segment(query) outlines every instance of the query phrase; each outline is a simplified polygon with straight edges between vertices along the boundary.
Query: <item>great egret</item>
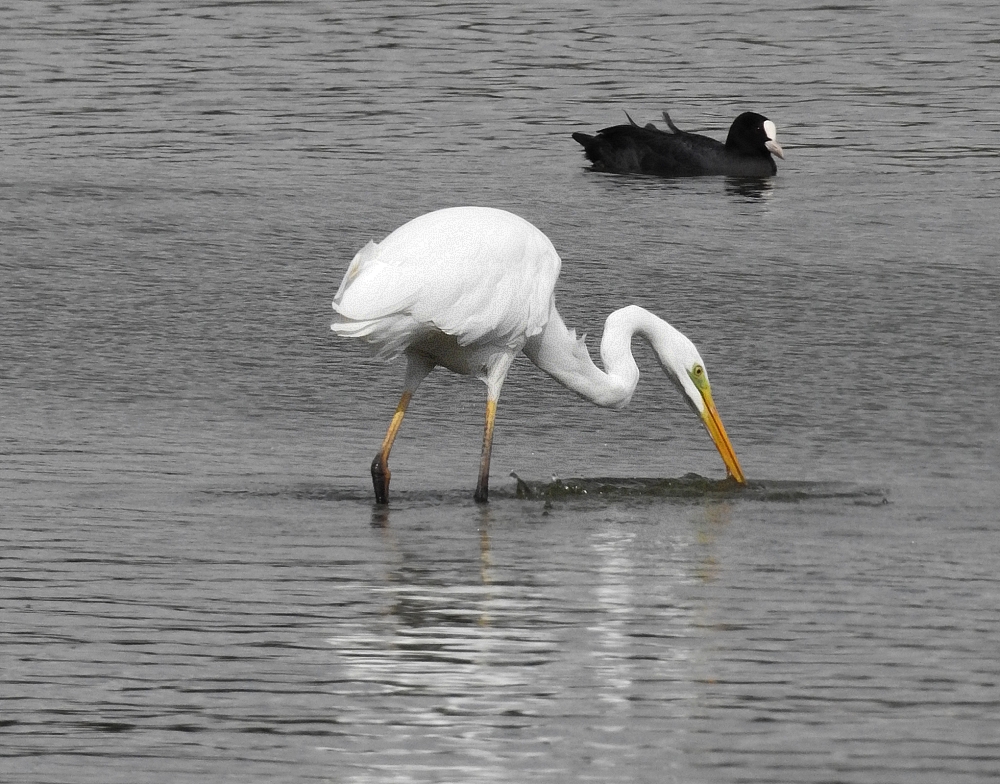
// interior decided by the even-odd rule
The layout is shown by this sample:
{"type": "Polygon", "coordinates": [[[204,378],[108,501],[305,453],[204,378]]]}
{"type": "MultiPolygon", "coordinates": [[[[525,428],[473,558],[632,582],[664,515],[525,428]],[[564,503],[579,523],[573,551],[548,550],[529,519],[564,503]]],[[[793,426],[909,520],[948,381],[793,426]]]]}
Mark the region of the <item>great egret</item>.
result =
{"type": "Polygon", "coordinates": [[[740,114],[731,125],[725,144],[705,136],[679,130],[665,111],[663,115],[669,130],[663,131],[650,124],[640,128],[629,116],[629,123],[603,129],[592,135],[576,132],[571,136],[583,146],[585,155],[593,164],[593,170],[625,174],[649,174],[667,177],[722,175],[734,177],[766,177],[776,174],[777,168],[771,153],[783,159],[783,150],[776,140],[776,128],[774,123],[762,115],[751,112],[740,114]]]}
{"type": "Polygon", "coordinates": [[[604,371],[595,365],[582,339],[566,327],[555,306],[553,291],[562,263],[550,240],[528,221],[500,209],[467,206],[438,210],[410,220],[379,243],[370,242],[352,259],[332,305],[338,316],[331,328],[339,335],[366,340],[383,359],[405,354],[407,365],[402,395],[371,470],[377,503],[387,503],[390,475],[388,457],[413,393],[436,365],[481,379],[487,386],[485,429],[475,501],[486,502],[495,413],[501,387],[517,353],[522,351],[533,363],[569,389],[597,405],[619,409],[629,404],[640,375],[629,345],[635,333],[648,340],[664,370],[708,429],[731,477],[742,484],[745,478],[712,399],[706,367],[693,343],[668,323],[634,304],[608,315],[600,347],[604,371]]]}

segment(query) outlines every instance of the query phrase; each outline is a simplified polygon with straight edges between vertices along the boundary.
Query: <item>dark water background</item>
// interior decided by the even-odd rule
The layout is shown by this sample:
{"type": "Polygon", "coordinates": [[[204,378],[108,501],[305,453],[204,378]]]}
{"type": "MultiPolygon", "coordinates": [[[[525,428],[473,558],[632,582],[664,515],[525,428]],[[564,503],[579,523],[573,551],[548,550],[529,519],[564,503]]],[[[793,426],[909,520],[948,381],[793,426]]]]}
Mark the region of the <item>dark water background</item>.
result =
{"type": "Polygon", "coordinates": [[[7,782],[951,782],[993,782],[1000,767],[1000,544],[998,534],[1000,272],[998,264],[1000,9],[979,3],[830,4],[693,2],[674,12],[660,3],[287,2],[5,4],[0,72],[0,537],[0,778],[7,782]],[[367,468],[395,404],[402,371],[329,334],[330,300],[354,251],[423,211],[467,202],[510,208],[542,227],[565,259],[557,296],[566,321],[596,336],[608,311],[632,301],[658,312],[695,339],[710,368],[717,403],[755,492],[739,495],[618,492],[518,499],[514,479],[721,477],[718,454],[641,346],[642,383],[628,411],[603,411],[574,398],[523,360],[514,367],[500,403],[489,508],[471,503],[481,434],[482,385],[439,372],[419,392],[393,455],[393,506],[374,511],[367,468]],[[670,112],[679,126],[722,138],[736,113],[752,107],[775,120],[787,158],[767,184],[622,178],[589,173],[570,133],[670,112]]]}

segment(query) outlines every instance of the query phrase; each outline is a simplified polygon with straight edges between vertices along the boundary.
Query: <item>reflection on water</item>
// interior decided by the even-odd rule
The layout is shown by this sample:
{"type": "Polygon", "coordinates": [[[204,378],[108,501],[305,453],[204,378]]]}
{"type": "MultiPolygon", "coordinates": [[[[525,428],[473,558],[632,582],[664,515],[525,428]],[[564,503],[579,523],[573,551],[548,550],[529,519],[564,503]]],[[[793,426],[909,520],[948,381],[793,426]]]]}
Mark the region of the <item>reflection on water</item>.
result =
{"type": "MultiPolygon", "coordinates": [[[[691,684],[691,651],[687,642],[693,633],[690,607],[678,590],[691,581],[685,561],[693,543],[682,536],[661,549],[653,567],[642,553],[646,544],[637,532],[614,525],[578,532],[580,553],[588,556],[586,575],[533,574],[534,563],[513,563],[511,545],[508,514],[480,512],[480,573],[472,571],[473,558],[452,570],[416,543],[410,515],[405,511],[378,533],[392,557],[385,574],[370,587],[374,612],[368,624],[342,623],[326,641],[337,655],[346,689],[337,693],[342,719],[357,728],[370,727],[349,744],[351,753],[378,749],[388,731],[407,754],[407,760],[374,757],[370,767],[384,775],[407,775],[417,757],[432,767],[443,737],[457,761],[448,768],[480,780],[506,780],[500,771],[522,770],[530,779],[575,770],[577,753],[553,722],[566,715],[578,724],[575,742],[613,750],[623,763],[645,756],[634,744],[636,715],[655,708],[661,720],[686,716],[697,695],[691,684]],[[647,595],[650,566],[663,589],[647,595]],[[498,526],[501,552],[493,552],[491,530],[498,526]],[[465,729],[456,735],[450,731],[459,723],[465,729]]],[[[342,747],[327,747],[332,753],[348,750],[342,747]]],[[[366,781],[367,772],[351,780],[366,781]]]]}
{"type": "Polygon", "coordinates": [[[772,192],[775,184],[769,179],[745,179],[731,178],[726,180],[726,191],[730,194],[752,199],[760,199],[767,198],[772,192]]]}

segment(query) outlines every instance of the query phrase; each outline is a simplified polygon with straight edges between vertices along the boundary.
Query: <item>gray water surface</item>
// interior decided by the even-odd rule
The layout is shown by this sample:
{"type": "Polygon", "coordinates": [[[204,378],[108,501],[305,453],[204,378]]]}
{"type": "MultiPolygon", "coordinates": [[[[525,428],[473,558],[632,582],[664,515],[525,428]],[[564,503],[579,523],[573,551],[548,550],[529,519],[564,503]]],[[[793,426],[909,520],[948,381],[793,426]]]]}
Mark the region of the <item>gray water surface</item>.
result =
{"type": "Polygon", "coordinates": [[[674,12],[657,3],[139,2],[21,3],[2,10],[7,51],[0,65],[0,498],[0,777],[6,782],[893,782],[994,782],[1000,766],[1000,489],[1000,362],[998,9],[968,2],[873,5],[690,3],[674,12]],[[373,506],[368,467],[396,403],[403,371],[330,334],[330,301],[354,252],[431,208],[472,203],[513,209],[549,234],[564,260],[556,295],[562,315],[596,346],[605,314],[632,301],[661,314],[695,341],[710,368],[715,399],[752,487],[731,493],[715,449],[642,344],[634,349],[644,377],[628,410],[604,411],[575,398],[522,359],[513,368],[499,405],[489,506],[472,503],[482,429],[483,385],[438,370],[418,392],[394,451],[391,507],[373,506]],[[768,182],[621,177],[590,172],[570,132],[670,114],[679,127],[722,138],[736,113],[754,108],[774,120],[787,158],[768,182]]]}

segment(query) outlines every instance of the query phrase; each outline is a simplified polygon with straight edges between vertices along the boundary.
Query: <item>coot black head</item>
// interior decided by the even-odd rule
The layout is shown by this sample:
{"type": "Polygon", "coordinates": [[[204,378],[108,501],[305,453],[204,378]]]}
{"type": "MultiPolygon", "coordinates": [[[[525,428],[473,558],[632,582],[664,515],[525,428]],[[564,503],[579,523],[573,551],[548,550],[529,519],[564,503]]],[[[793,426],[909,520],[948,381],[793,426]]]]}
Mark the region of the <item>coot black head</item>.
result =
{"type": "Polygon", "coordinates": [[[772,153],[784,160],[783,150],[776,140],[776,125],[763,115],[753,112],[744,112],[735,119],[730,128],[726,143],[726,147],[745,155],[751,155],[764,156],[772,153]]]}
{"type": "Polygon", "coordinates": [[[783,150],[777,142],[775,124],[762,115],[748,111],[737,117],[731,127],[725,144],[705,136],[680,130],[664,112],[669,131],[663,131],[651,124],[641,127],[630,120],[629,124],[606,128],[593,135],[574,133],[572,137],[584,147],[585,156],[592,162],[594,170],[627,174],[649,174],[669,177],[711,175],[759,178],[773,175],[778,170],[771,154],[783,158],[783,150]]]}

